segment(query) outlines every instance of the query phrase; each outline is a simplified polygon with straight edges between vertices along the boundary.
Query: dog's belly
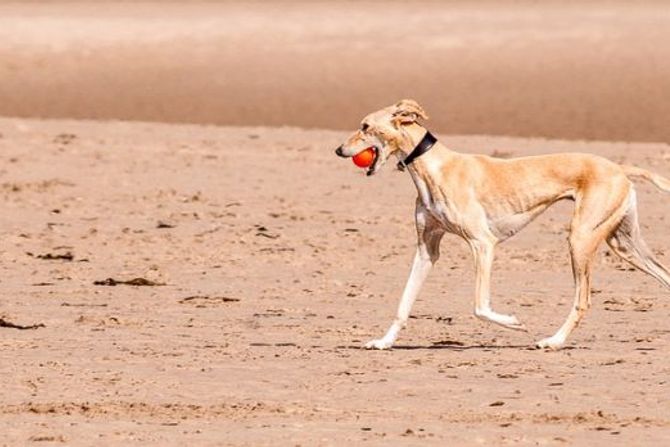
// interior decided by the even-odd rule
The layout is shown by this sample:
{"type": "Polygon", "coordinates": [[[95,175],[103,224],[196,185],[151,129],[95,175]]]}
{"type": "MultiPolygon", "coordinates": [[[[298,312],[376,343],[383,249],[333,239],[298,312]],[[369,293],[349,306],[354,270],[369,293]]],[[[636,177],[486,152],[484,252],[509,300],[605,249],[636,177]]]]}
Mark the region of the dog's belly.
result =
{"type": "Polygon", "coordinates": [[[527,225],[539,214],[547,208],[545,207],[540,210],[535,212],[528,212],[515,214],[488,220],[489,227],[492,233],[501,241],[502,241],[512,236],[521,230],[527,225]]]}
{"type": "Polygon", "coordinates": [[[481,224],[474,225],[470,224],[463,220],[464,215],[453,209],[446,204],[442,203],[435,203],[429,209],[430,214],[436,219],[447,232],[469,237],[480,235],[490,232],[496,238],[500,241],[504,241],[520,231],[547,208],[550,205],[544,205],[525,212],[504,215],[492,218],[486,216],[484,211],[481,212],[481,217],[477,219],[481,224]]]}
{"type": "Polygon", "coordinates": [[[490,231],[501,241],[506,240],[520,231],[555,202],[551,202],[549,203],[542,203],[529,210],[520,212],[488,217],[488,223],[490,231]]]}

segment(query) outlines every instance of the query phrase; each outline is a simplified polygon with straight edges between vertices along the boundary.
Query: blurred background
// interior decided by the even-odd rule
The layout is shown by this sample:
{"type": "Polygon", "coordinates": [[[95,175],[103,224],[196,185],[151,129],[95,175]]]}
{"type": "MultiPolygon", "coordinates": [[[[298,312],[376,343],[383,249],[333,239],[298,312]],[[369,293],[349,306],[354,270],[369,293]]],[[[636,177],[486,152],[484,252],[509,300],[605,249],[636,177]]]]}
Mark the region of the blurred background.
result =
{"type": "Polygon", "coordinates": [[[133,120],[231,125],[298,126],[310,128],[351,129],[368,112],[408,96],[421,102],[432,117],[430,128],[443,133],[538,136],[554,138],[670,142],[670,2],[509,1],[361,2],[327,0],[323,1],[123,2],[99,1],[68,2],[52,1],[0,2],[0,116],[133,120]]]}

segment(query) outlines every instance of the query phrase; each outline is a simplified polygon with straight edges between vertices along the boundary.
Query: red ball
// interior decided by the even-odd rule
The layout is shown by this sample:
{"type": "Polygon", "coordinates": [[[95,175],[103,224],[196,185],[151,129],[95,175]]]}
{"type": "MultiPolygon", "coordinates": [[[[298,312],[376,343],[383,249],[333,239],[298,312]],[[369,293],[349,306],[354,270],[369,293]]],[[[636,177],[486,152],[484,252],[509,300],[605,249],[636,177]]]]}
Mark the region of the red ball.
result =
{"type": "Polygon", "coordinates": [[[359,167],[364,168],[371,166],[374,161],[375,157],[375,150],[371,147],[360,152],[352,157],[354,164],[359,167]]]}

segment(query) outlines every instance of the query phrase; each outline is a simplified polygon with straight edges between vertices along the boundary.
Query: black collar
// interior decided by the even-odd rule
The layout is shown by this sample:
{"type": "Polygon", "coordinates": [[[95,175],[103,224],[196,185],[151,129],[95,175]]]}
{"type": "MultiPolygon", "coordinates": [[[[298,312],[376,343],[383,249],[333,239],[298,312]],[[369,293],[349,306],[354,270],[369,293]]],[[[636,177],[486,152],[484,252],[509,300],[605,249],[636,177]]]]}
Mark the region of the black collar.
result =
{"type": "Polygon", "coordinates": [[[426,133],[422,139],[412,151],[405,159],[398,162],[397,167],[400,171],[404,171],[415,159],[427,152],[432,148],[437,141],[437,138],[428,131],[426,133]]]}

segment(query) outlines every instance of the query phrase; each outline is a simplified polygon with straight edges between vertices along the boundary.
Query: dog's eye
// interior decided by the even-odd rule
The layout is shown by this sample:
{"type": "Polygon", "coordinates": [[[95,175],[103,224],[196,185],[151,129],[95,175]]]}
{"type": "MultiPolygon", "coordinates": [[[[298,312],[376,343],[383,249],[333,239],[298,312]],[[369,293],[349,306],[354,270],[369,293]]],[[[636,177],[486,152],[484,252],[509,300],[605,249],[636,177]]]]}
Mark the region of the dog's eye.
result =
{"type": "Polygon", "coordinates": [[[361,127],[361,130],[364,131],[368,130],[369,126],[367,123],[363,123],[361,127]]]}

